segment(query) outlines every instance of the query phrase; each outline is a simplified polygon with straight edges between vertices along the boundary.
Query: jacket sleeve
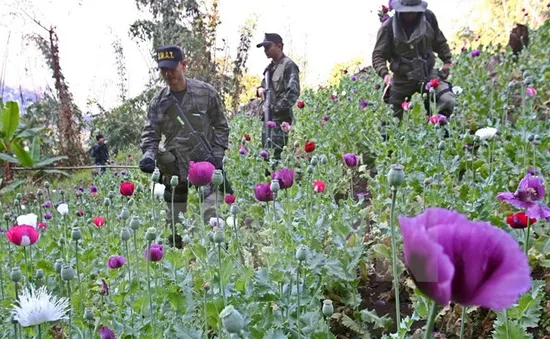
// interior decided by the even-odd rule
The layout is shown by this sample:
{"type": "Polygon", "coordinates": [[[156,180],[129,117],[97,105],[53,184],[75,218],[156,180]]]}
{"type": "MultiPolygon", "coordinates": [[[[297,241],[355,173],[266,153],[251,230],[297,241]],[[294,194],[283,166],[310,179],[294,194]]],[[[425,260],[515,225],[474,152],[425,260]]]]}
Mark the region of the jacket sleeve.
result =
{"type": "Polygon", "coordinates": [[[452,60],[452,55],[446,38],[443,33],[439,28],[435,15],[432,12],[432,19],[434,22],[435,27],[437,27],[433,44],[433,50],[444,63],[450,63],[452,60]]]}
{"type": "Polygon", "coordinates": [[[387,62],[391,61],[391,52],[390,45],[391,43],[390,34],[388,31],[387,25],[382,25],[378,31],[375,46],[372,55],[372,61],[373,67],[377,74],[382,78],[386,76],[389,72],[387,62]]]}
{"type": "Polygon", "coordinates": [[[209,102],[209,108],[207,114],[214,132],[214,139],[212,142],[212,155],[217,158],[222,158],[226,149],[228,148],[229,130],[228,122],[224,113],[223,106],[219,95],[214,89],[210,95],[209,102]]]}
{"type": "Polygon", "coordinates": [[[297,65],[293,62],[289,62],[286,66],[283,77],[284,82],[285,90],[281,99],[276,102],[273,106],[273,112],[275,113],[284,112],[290,110],[297,101],[300,95],[299,69],[297,65]]]}
{"type": "Polygon", "coordinates": [[[158,152],[159,145],[161,138],[161,133],[160,128],[158,124],[158,118],[159,116],[157,99],[156,97],[151,100],[148,108],[144,126],[141,137],[141,141],[140,146],[143,154],[143,158],[149,158],[155,160],[158,152]]]}

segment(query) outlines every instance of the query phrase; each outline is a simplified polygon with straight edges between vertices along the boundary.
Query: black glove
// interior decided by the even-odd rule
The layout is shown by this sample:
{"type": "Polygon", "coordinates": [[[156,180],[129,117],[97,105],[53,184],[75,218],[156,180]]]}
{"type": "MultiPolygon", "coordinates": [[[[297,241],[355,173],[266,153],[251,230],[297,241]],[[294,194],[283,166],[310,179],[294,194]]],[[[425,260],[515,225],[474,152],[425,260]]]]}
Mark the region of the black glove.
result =
{"type": "Polygon", "coordinates": [[[220,170],[223,169],[223,157],[214,157],[212,163],[215,167],[215,168],[220,170]]]}
{"type": "Polygon", "coordinates": [[[141,160],[139,166],[141,171],[145,172],[146,173],[153,173],[155,169],[155,162],[153,159],[147,158],[145,158],[141,160]]]}

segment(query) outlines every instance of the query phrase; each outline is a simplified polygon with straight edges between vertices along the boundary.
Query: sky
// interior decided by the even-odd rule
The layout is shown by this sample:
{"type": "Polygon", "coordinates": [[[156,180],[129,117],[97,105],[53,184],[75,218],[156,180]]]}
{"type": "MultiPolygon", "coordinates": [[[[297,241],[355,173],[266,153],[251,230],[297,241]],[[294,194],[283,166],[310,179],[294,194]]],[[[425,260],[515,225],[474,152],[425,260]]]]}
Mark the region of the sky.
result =
{"type": "MultiPolygon", "coordinates": [[[[124,50],[128,80],[127,85],[129,97],[140,94],[149,78],[149,71],[156,66],[149,54],[149,45],[139,44],[129,37],[129,26],[137,19],[147,18],[148,14],[138,11],[134,0],[0,0],[0,65],[5,67],[5,83],[11,87],[22,87],[31,90],[41,90],[48,85],[53,87],[53,80],[41,53],[34,44],[28,42],[23,38],[29,34],[39,34],[48,39],[48,32],[31,20],[30,15],[46,27],[55,26],[59,40],[61,67],[78,106],[85,111],[94,108],[87,103],[93,99],[107,109],[119,104],[117,81],[117,70],[113,42],[119,38],[124,50]]],[[[357,57],[364,59],[366,65],[370,64],[370,58],[379,26],[377,11],[386,1],[366,0],[345,0],[321,2],[308,0],[219,0],[221,24],[218,31],[218,40],[225,39],[228,49],[221,53],[235,55],[239,39],[239,29],[249,17],[255,15],[258,19],[257,29],[253,37],[247,65],[249,74],[260,75],[269,61],[261,50],[254,45],[262,40],[265,32],[276,32],[282,36],[287,54],[308,60],[305,85],[314,85],[326,81],[334,64],[347,61],[357,57]]],[[[431,10],[436,14],[441,29],[448,37],[466,19],[470,0],[461,0],[454,2],[432,0],[428,2],[431,10]]]]}

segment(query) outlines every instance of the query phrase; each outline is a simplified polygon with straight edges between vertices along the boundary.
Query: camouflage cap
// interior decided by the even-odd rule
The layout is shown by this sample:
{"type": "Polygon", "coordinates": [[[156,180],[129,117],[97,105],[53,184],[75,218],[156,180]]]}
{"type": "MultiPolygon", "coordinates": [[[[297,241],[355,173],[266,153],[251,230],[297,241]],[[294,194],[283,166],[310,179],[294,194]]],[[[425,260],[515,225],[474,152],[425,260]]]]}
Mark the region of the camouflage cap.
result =
{"type": "Polygon", "coordinates": [[[180,47],[173,45],[169,45],[167,46],[163,46],[157,49],[157,54],[156,58],[159,68],[172,68],[170,69],[176,68],[179,62],[183,61],[184,57],[183,52],[180,47]]]}
{"type": "Polygon", "coordinates": [[[259,48],[268,45],[272,43],[280,44],[284,44],[283,43],[282,37],[279,34],[275,33],[265,33],[264,40],[264,41],[258,44],[257,43],[257,48],[259,48]]]}
{"type": "Polygon", "coordinates": [[[426,11],[428,6],[427,2],[420,0],[391,0],[391,4],[393,8],[396,12],[424,12],[426,11]]]}

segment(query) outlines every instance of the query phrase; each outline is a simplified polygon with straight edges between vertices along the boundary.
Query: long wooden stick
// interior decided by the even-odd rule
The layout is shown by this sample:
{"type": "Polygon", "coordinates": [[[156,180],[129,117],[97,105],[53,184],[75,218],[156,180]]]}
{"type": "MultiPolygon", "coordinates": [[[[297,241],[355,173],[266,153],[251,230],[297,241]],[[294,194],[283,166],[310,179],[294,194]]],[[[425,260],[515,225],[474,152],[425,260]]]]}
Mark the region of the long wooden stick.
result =
{"type": "Polygon", "coordinates": [[[139,166],[125,165],[107,165],[103,166],[85,166],[63,167],[16,167],[10,168],[13,170],[28,171],[51,170],[67,170],[90,169],[98,169],[103,167],[106,168],[139,168],[139,166]]]}

